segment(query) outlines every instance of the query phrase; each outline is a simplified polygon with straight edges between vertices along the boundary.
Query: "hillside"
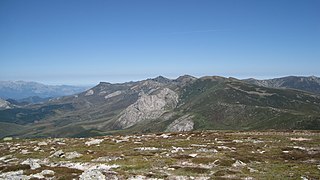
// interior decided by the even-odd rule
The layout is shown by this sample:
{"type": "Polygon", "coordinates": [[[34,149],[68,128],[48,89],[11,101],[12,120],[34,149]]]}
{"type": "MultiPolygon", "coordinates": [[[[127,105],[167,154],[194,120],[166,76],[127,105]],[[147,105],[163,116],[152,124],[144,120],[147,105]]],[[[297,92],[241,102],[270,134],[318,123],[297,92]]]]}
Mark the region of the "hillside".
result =
{"type": "Polygon", "coordinates": [[[183,131],[213,129],[218,130],[294,129],[320,129],[320,97],[314,94],[292,89],[282,89],[270,88],[248,83],[237,79],[214,76],[198,78],[186,75],[173,80],[162,77],[133,82],[114,84],[103,82],[84,92],[74,95],[55,98],[43,104],[38,104],[14,108],[0,111],[0,121],[6,124],[20,125],[24,128],[10,134],[1,132],[1,136],[11,135],[25,137],[82,137],[99,135],[170,131],[183,131]]]}
{"type": "Polygon", "coordinates": [[[249,79],[245,79],[244,81],[261,86],[275,88],[288,88],[301,90],[313,93],[320,94],[320,79],[319,77],[311,76],[307,77],[291,76],[287,76],[289,77],[275,78],[273,79],[259,80],[251,78],[249,79]]]}

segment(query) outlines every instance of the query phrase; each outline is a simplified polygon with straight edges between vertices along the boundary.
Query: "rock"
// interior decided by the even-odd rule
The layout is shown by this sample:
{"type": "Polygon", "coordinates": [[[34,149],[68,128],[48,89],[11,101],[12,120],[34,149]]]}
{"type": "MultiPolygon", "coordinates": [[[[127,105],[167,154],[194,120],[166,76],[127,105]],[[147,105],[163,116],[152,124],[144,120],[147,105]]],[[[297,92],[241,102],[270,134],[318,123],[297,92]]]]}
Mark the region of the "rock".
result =
{"type": "Polygon", "coordinates": [[[22,162],[21,164],[24,165],[29,165],[32,170],[36,169],[41,167],[42,166],[38,163],[39,161],[39,159],[34,159],[28,158],[28,159],[22,162]]]}
{"type": "Polygon", "coordinates": [[[41,172],[36,174],[30,175],[31,178],[44,179],[45,179],[46,174],[48,177],[48,175],[52,176],[56,173],[54,171],[50,170],[45,170],[41,171],[41,172]]]}
{"type": "Polygon", "coordinates": [[[94,91],[91,89],[87,91],[85,95],[85,96],[89,96],[94,94],[94,91]]]}
{"type": "Polygon", "coordinates": [[[11,137],[5,137],[4,136],[3,141],[12,141],[14,139],[11,137]]]}
{"type": "Polygon", "coordinates": [[[199,154],[190,154],[187,156],[194,158],[199,154]]]}
{"type": "Polygon", "coordinates": [[[298,138],[290,138],[291,141],[310,141],[313,139],[300,137],[298,138]]]}
{"type": "Polygon", "coordinates": [[[243,143],[243,141],[241,140],[234,140],[231,142],[239,143],[243,143]]]}
{"type": "Polygon", "coordinates": [[[104,98],[107,99],[117,96],[123,93],[121,92],[123,91],[116,91],[112,93],[105,96],[104,98]]]}
{"type": "Polygon", "coordinates": [[[0,161],[4,161],[5,160],[13,157],[13,155],[4,155],[6,156],[0,157],[0,161]]]}
{"type": "Polygon", "coordinates": [[[127,179],[129,180],[145,180],[148,178],[146,176],[138,175],[136,176],[132,176],[127,179]]]}
{"type": "Polygon", "coordinates": [[[103,143],[104,139],[93,139],[84,143],[88,146],[95,145],[99,145],[102,141],[103,143]]]}
{"type": "Polygon", "coordinates": [[[170,135],[168,134],[162,134],[159,136],[165,139],[170,138],[170,135]]]}
{"type": "Polygon", "coordinates": [[[185,115],[179,118],[174,121],[167,127],[166,131],[173,132],[178,132],[189,131],[193,130],[194,126],[194,124],[193,119],[192,121],[193,116],[191,116],[187,114],[188,115],[185,115]]]}
{"type": "Polygon", "coordinates": [[[101,157],[91,160],[94,162],[106,162],[118,160],[123,158],[119,157],[111,156],[104,156],[106,157],[101,157]]]}
{"type": "Polygon", "coordinates": [[[172,146],[172,149],[174,149],[169,152],[174,153],[180,152],[178,151],[184,152],[184,149],[180,147],[178,147],[172,146]]]}
{"type": "Polygon", "coordinates": [[[72,159],[82,157],[83,155],[75,151],[73,152],[69,152],[65,153],[65,158],[68,159],[72,159]]]}
{"type": "Polygon", "coordinates": [[[44,142],[40,142],[39,141],[38,146],[47,146],[48,144],[47,143],[43,141],[44,142]]]}
{"type": "Polygon", "coordinates": [[[46,178],[44,177],[45,176],[39,173],[35,174],[30,175],[31,178],[42,179],[46,178]]]}
{"type": "Polygon", "coordinates": [[[116,121],[118,125],[122,128],[127,128],[132,126],[136,124],[141,121],[148,119],[156,119],[158,118],[170,109],[171,109],[175,108],[178,102],[178,99],[179,95],[175,92],[172,90],[168,88],[164,88],[162,89],[155,91],[157,92],[152,92],[152,94],[146,94],[143,92],[141,92],[140,96],[137,101],[129,106],[124,110],[121,113],[121,115],[117,121],[116,121]]]}
{"type": "Polygon", "coordinates": [[[134,148],[134,150],[143,151],[157,151],[162,150],[164,149],[153,147],[140,147],[138,148],[134,148]]]}
{"type": "Polygon", "coordinates": [[[29,154],[32,153],[27,150],[21,150],[21,154],[29,154]]]}
{"type": "Polygon", "coordinates": [[[79,180],[102,180],[106,179],[106,176],[99,171],[100,170],[93,169],[91,170],[87,170],[82,173],[79,177],[79,180]]]}
{"type": "Polygon", "coordinates": [[[215,153],[219,152],[215,149],[209,149],[205,148],[201,148],[196,151],[197,152],[204,152],[215,153]]]}
{"type": "Polygon", "coordinates": [[[239,160],[236,161],[236,162],[231,165],[234,167],[242,167],[246,166],[246,163],[243,162],[239,160]]]}
{"type": "Polygon", "coordinates": [[[65,157],[65,155],[63,151],[61,150],[55,152],[49,157],[57,157],[62,158],[60,157],[65,157]]]}
{"type": "Polygon", "coordinates": [[[23,170],[20,170],[18,171],[7,172],[0,174],[0,179],[3,180],[28,180],[31,178],[25,175],[23,175],[23,170]]]}
{"type": "Polygon", "coordinates": [[[52,170],[44,170],[40,173],[43,175],[53,175],[56,173],[52,170]]]}

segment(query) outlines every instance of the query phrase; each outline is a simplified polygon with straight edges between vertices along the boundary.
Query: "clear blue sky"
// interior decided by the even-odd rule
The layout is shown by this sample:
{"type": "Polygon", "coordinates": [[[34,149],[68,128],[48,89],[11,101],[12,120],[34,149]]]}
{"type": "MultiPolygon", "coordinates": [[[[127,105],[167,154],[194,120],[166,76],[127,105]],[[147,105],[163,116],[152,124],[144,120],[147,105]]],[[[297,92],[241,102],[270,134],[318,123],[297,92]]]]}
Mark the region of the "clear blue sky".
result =
{"type": "Polygon", "coordinates": [[[290,75],[320,75],[320,0],[184,0],[117,0],[111,1],[99,0],[0,0],[0,80],[21,80],[36,81],[51,84],[95,84],[100,81],[119,82],[141,79],[161,75],[173,78],[184,74],[188,74],[196,76],[211,75],[231,76],[239,78],[255,77],[260,78],[276,77],[290,75]]]}

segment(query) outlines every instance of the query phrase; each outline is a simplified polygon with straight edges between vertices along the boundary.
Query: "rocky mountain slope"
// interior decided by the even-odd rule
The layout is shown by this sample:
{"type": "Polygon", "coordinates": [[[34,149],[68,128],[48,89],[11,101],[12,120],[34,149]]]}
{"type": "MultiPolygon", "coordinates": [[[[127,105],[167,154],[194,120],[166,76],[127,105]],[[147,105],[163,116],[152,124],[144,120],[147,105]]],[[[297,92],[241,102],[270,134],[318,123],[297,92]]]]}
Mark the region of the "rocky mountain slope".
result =
{"type": "Polygon", "coordinates": [[[291,76],[287,76],[289,77],[276,78],[272,79],[262,80],[252,79],[254,78],[244,80],[244,81],[261,86],[267,87],[278,88],[288,88],[297,89],[309,92],[320,94],[320,78],[318,77],[313,76],[305,77],[291,76]]]}
{"type": "Polygon", "coordinates": [[[88,87],[73,86],[63,85],[46,85],[39,83],[34,82],[18,81],[0,81],[0,97],[4,99],[9,99],[9,98],[18,100],[19,99],[20,99],[37,96],[41,98],[55,97],[69,95],[75,94],[86,90],[88,87]]]}
{"type": "Polygon", "coordinates": [[[1,131],[1,136],[41,137],[80,137],[113,134],[140,133],[170,131],[183,131],[213,129],[220,130],[242,130],[265,129],[320,129],[320,99],[318,95],[299,90],[271,88],[248,83],[237,79],[212,76],[197,78],[185,75],[173,80],[162,77],[133,82],[114,84],[103,82],[84,92],[69,96],[55,98],[46,103],[14,108],[0,111],[0,122],[2,127],[11,126],[18,126],[17,130],[10,133],[1,131]]]}

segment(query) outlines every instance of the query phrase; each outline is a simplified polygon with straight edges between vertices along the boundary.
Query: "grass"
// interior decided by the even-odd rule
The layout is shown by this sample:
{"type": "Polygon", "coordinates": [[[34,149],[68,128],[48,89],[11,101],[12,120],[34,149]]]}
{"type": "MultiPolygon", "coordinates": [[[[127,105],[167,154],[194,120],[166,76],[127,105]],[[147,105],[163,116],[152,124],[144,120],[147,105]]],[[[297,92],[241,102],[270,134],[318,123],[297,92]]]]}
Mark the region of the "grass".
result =
{"type": "Polygon", "coordinates": [[[40,172],[45,169],[50,169],[55,171],[55,179],[69,179],[76,178],[83,172],[79,170],[62,167],[55,167],[43,166],[38,169],[32,171],[28,165],[20,165],[20,162],[28,158],[42,159],[47,158],[52,162],[66,161],[66,158],[49,157],[53,147],[56,151],[61,149],[65,152],[71,152],[76,151],[84,156],[67,161],[74,162],[86,162],[93,163],[92,160],[97,158],[106,156],[113,157],[121,157],[119,159],[108,162],[98,162],[111,165],[116,164],[121,167],[112,170],[120,177],[125,178],[137,175],[143,175],[150,178],[166,178],[172,176],[206,176],[215,179],[230,178],[232,177],[238,179],[248,177],[253,177],[257,179],[301,179],[302,176],[312,179],[320,179],[320,171],[317,166],[320,159],[320,148],[319,150],[320,135],[320,131],[284,131],[199,131],[197,132],[173,133],[169,134],[169,138],[161,138],[160,134],[134,135],[126,137],[121,135],[115,136],[95,137],[105,139],[99,146],[94,145],[86,147],[85,142],[89,140],[85,138],[65,138],[57,140],[53,139],[27,139],[15,140],[8,142],[0,142],[0,157],[10,154],[19,159],[15,164],[14,160],[10,165],[6,165],[0,162],[0,173],[18,170],[24,170],[24,174],[34,174],[40,172]],[[151,147],[162,148],[157,151],[144,151],[134,150],[139,147],[151,147]],[[45,140],[49,145],[41,146],[42,152],[33,150],[37,143],[45,140]],[[215,149],[219,152],[211,152],[197,151],[202,148],[211,149],[215,149]],[[237,168],[233,164],[237,161],[241,161],[246,164],[237,168]],[[296,141],[290,139],[300,137],[311,139],[304,141],[296,141]],[[15,152],[10,152],[9,149],[19,145],[20,149],[15,152]],[[21,149],[26,149],[32,153],[24,155],[20,153],[21,149]],[[183,151],[173,152],[175,146],[185,149],[183,151]],[[128,139],[127,142],[116,143],[115,140],[128,139]],[[299,150],[293,146],[306,148],[306,150],[299,150]],[[198,154],[194,158],[189,156],[189,154],[198,154]],[[66,145],[58,144],[56,141],[64,142],[66,145]],[[226,149],[218,148],[222,146],[227,147],[226,149]]]}

